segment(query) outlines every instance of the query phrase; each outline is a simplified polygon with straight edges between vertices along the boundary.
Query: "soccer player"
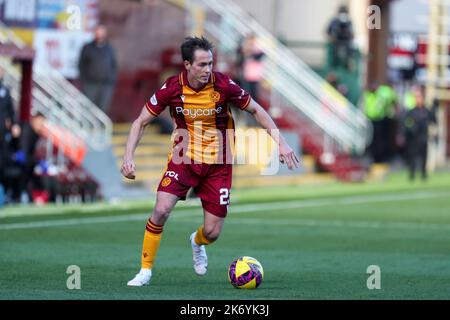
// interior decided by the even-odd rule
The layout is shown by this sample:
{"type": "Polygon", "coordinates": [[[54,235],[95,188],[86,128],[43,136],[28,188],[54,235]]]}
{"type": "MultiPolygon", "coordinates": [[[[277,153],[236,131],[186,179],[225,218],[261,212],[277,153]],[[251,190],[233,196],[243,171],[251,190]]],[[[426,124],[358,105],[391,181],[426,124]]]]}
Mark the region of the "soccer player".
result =
{"type": "Polygon", "coordinates": [[[203,224],[189,237],[193,254],[194,270],[197,275],[206,275],[208,262],[205,247],[218,239],[228,210],[232,175],[232,163],[229,150],[230,140],[234,140],[234,124],[229,103],[252,114],[260,125],[265,128],[279,146],[279,158],[281,163],[286,163],[290,170],[299,167],[299,160],[281,134],[275,134],[277,127],[266,111],[226,75],[213,71],[213,60],[212,45],[206,38],[188,37],[181,46],[181,52],[185,68],[180,74],[169,78],[144,106],[140,114],[131,126],[121,169],[122,174],[127,178],[135,179],[134,153],[147,125],[165,109],[169,107],[170,113],[176,124],[173,149],[170,154],[166,170],[157,189],[156,202],[153,212],[147,223],[143,243],[140,272],[128,282],[128,286],[141,286],[149,284],[155,259],[160,243],[164,225],[178,200],[184,200],[191,186],[202,202],[204,217],[203,224]]]}

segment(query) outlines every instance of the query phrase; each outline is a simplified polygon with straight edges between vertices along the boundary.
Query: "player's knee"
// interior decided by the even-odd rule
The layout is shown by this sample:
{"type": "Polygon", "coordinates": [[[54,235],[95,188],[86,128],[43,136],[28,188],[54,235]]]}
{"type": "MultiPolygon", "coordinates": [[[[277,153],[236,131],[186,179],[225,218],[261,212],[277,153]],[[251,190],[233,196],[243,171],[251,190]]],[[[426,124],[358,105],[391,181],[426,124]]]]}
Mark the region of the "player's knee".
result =
{"type": "Polygon", "coordinates": [[[171,207],[166,205],[157,205],[154,209],[153,216],[159,221],[165,222],[169,216],[171,212],[171,207]]]}
{"type": "Polygon", "coordinates": [[[214,228],[204,228],[203,232],[206,239],[212,242],[217,240],[218,239],[220,234],[220,230],[218,230],[214,228]]]}

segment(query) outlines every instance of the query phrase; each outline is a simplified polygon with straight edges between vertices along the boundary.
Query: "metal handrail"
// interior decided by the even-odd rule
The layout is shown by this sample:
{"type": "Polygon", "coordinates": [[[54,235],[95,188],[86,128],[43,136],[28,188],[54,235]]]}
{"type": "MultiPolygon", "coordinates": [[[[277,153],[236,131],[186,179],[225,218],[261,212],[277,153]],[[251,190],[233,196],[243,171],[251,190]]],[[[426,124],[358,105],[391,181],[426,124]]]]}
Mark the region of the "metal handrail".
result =
{"type": "Polygon", "coordinates": [[[91,140],[89,144],[93,146],[96,149],[101,149],[106,143],[106,145],[110,143],[108,136],[104,134],[105,127],[108,123],[103,120],[99,121],[100,116],[107,117],[91,102],[84,104],[80,97],[75,96],[70,92],[61,90],[61,85],[57,81],[52,73],[45,76],[43,76],[43,72],[37,68],[35,78],[38,85],[54,99],[60,102],[64,100],[64,110],[79,121],[78,129],[82,129],[85,136],[85,140],[91,140]],[[94,114],[99,111],[100,111],[100,115],[96,115],[94,114]]]}
{"type": "MultiPolygon", "coordinates": [[[[300,112],[317,124],[320,128],[327,127],[326,132],[335,138],[336,141],[345,148],[348,149],[355,145],[355,141],[352,141],[352,134],[349,130],[345,130],[342,126],[328,126],[332,123],[338,123],[341,121],[335,113],[329,111],[329,109],[324,105],[319,109],[317,108],[313,110],[307,107],[309,105],[315,105],[319,103],[314,96],[310,95],[306,89],[299,86],[295,86],[293,82],[284,74],[279,72],[274,72],[273,66],[268,66],[265,71],[267,75],[273,79],[272,86],[290,102],[294,106],[300,106],[300,112]]],[[[361,146],[357,145],[354,147],[358,148],[361,146]]]]}
{"type": "MultiPolygon", "coordinates": [[[[33,101],[38,103],[32,106],[45,115],[54,117],[57,121],[83,140],[91,148],[98,151],[102,150],[110,145],[112,133],[112,123],[109,117],[57,71],[50,67],[43,65],[35,65],[33,75],[33,89],[32,91],[33,101]],[[48,97],[46,103],[42,103],[43,97],[48,97]],[[53,101],[50,105],[47,101],[53,101]],[[63,113],[68,117],[62,117],[63,113]]],[[[20,75],[18,71],[6,58],[2,57],[2,65],[8,74],[9,72],[13,79],[9,85],[13,88],[19,86],[20,80],[20,75]]],[[[10,41],[20,48],[25,46],[24,42],[12,32],[0,24],[2,28],[1,37],[2,42],[10,41]]]]}
{"type": "Polygon", "coordinates": [[[271,86],[307,117],[338,145],[345,150],[352,150],[356,152],[363,152],[371,138],[371,124],[362,112],[336,91],[332,94],[323,89],[328,85],[329,90],[335,90],[313,71],[287,48],[283,45],[269,32],[237,5],[231,1],[215,0],[190,0],[198,4],[202,4],[215,13],[227,24],[227,28],[234,32],[217,32],[221,29],[216,22],[209,22],[208,29],[218,40],[226,36],[228,44],[232,43],[237,48],[240,39],[251,33],[255,34],[259,40],[259,44],[266,57],[264,75],[270,81],[271,86]],[[330,112],[324,117],[323,111],[325,105],[330,112]],[[338,102],[333,95],[340,96],[338,102]]]}
{"type": "MultiPolygon", "coordinates": [[[[69,128],[74,128],[79,127],[77,124],[77,120],[67,112],[67,109],[63,109],[59,107],[57,100],[53,99],[37,88],[35,86],[32,90],[32,102],[34,110],[43,114],[50,123],[57,124],[69,128]]],[[[21,76],[17,70],[6,62],[4,58],[0,58],[0,66],[5,69],[5,82],[11,90],[11,95],[17,104],[18,103],[20,94],[19,91],[19,84],[21,76]]],[[[85,130],[73,130],[74,134],[84,141],[89,138],[89,135],[85,134],[85,130]]]]}

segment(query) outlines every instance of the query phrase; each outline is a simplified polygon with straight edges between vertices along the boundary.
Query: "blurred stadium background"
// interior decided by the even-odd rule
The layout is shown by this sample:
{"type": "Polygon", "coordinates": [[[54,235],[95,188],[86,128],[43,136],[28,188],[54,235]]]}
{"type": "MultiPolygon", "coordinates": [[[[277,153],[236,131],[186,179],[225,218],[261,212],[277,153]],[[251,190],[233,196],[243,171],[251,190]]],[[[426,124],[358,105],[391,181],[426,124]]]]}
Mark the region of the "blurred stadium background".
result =
{"type": "MultiPolygon", "coordinates": [[[[238,299],[337,299],[341,298],[360,299],[448,299],[450,223],[449,118],[449,1],[439,0],[264,0],[145,0],[7,0],[0,2],[0,67],[5,70],[4,83],[10,89],[17,116],[23,125],[38,113],[45,117],[35,154],[39,161],[32,174],[41,184],[28,184],[15,200],[7,184],[0,187],[0,298],[7,299],[123,299],[238,299]],[[129,127],[146,101],[167,77],[183,69],[178,47],[186,35],[206,35],[215,45],[215,69],[240,80],[239,49],[244,38],[253,33],[263,54],[263,74],[258,99],[302,156],[302,168],[292,173],[282,168],[277,175],[260,175],[267,163],[235,165],[231,209],[222,240],[210,250],[212,273],[199,281],[191,271],[190,250],[184,237],[201,219],[199,202],[194,197],[176,208],[161,245],[154,291],[144,293],[123,286],[136,267],[145,218],[151,212],[155,191],[163,172],[171,143],[169,114],[149,126],[136,152],[137,178],[133,181],[122,179],[119,170],[129,127]],[[105,25],[117,56],[118,76],[110,108],[106,114],[81,93],[77,66],[81,47],[93,38],[93,31],[98,24],[105,25]],[[405,146],[402,142],[402,116],[415,105],[412,93],[418,85],[424,87],[426,107],[436,104],[436,122],[429,125],[427,170],[430,177],[425,181],[409,181],[405,163],[405,146]],[[253,293],[234,291],[226,282],[226,266],[238,255],[253,255],[264,265],[267,275],[262,287],[253,293]],[[344,64],[335,63],[336,46],[327,37],[327,28],[342,5],[347,7],[354,34],[344,64]],[[67,291],[65,268],[73,264],[81,266],[83,291],[67,291]],[[382,290],[366,289],[366,267],[379,264],[383,275],[382,290]],[[387,102],[376,95],[382,111],[374,116],[368,110],[369,94],[380,88],[389,88],[392,99],[387,102]],[[374,142],[383,149],[379,158],[372,156],[374,142]],[[382,122],[381,141],[377,131],[382,122]]],[[[24,173],[18,153],[14,153],[7,182],[14,185],[24,173]]],[[[237,115],[237,127],[251,128],[244,117],[237,115]]],[[[249,153],[250,144],[237,145],[238,153],[249,153]]],[[[259,145],[272,157],[273,145],[259,145]]]]}

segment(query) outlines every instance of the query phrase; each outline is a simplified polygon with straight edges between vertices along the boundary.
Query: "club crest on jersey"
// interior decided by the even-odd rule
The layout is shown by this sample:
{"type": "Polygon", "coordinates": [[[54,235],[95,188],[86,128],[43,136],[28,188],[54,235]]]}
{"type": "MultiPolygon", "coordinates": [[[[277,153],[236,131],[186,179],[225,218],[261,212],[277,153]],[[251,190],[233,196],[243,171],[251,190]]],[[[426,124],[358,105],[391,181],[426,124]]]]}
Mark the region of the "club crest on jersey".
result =
{"type": "Polygon", "coordinates": [[[210,94],[210,97],[213,102],[218,102],[220,99],[220,93],[216,91],[212,91],[210,94]]]}
{"type": "Polygon", "coordinates": [[[172,182],[171,178],[167,177],[165,177],[162,181],[161,183],[162,187],[167,187],[169,184],[170,186],[171,180],[172,182]]]}

